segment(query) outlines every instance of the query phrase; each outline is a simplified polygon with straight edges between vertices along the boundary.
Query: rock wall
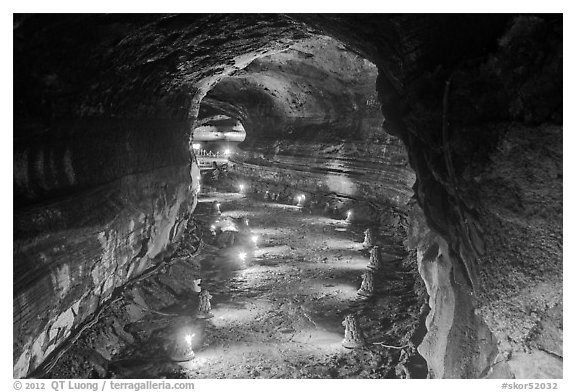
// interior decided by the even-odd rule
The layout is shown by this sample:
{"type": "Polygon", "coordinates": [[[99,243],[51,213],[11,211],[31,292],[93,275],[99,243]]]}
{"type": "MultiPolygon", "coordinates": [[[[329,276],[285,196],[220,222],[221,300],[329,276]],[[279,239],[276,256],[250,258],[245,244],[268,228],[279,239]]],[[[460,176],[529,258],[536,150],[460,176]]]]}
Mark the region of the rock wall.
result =
{"type": "Polygon", "coordinates": [[[112,297],[114,290],[147,269],[171,251],[173,244],[179,237],[194,206],[197,183],[191,180],[189,164],[152,169],[142,174],[130,174],[105,184],[45,203],[30,206],[17,212],[14,221],[16,237],[14,245],[14,375],[21,378],[33,370],[76,329],[90,318],[99,306],[112,297]]]}
{"type": "Polygon", "coordinates": [[[465,271],[452,254],[448,243],[428,227],[425,217],[419,206],[414,205],[410,213],[408,238],[406,244],[409,249],[417,252],[418,270],[425,284],[429,299],[430,310],[426,319],[427,332],[418,350],[428,363],[429,378],[476,378],[484,376],[498,354],[497,341],[482,318],[476,314],[474,304],[474,293],[470,290],[465,271]]]}
{"type": "Polygon", "coordinates": [[[420,268],[429,290],[432,311],[427,321],[429,331],[419,351],[428,359],[432,377],[507,377],[562,378],[562,323],[559,310],[562,306],[562,122],[561,90],[562,54],[561,20],[547,20],[536,17],[518,17],[499,40],[499,46],[495,53],[463,64],[450,70],[440,68],[413,82],[405,97],[407,108],[399,128],[409,150],[411,164],[417,173],[416,196],[435,238],[420,239],[429,229],[422,224],[413,244],[420,252],[420,268]]]}
{"type": "Polygon", "coordinates": [[[272,184],[283,184],[290,187],[293,195],[302,192],[336,196],[356,200],[362,200],[385,204],[397,209],[403,209],[412,196],[411,186],[415,178],[407,163],[406,152],[401,142],[396,138],[390,137],[379,144],[360,141],[356,142],[328,143],[313,142],[303,143],[288,141],[278,141],[266,152],[249,151],[234,160],[234,171],[239,174],[256,182],[272,184]]]}
{"type": "Polygon", "coordinates": [[[161,260],[173,247],[195,206],[198,169],[188,149],[188,141],[202,97],[218,79],[244,66],[258,56],[285,48],[296,39],[308,35],[295,29],[296,23],[277,16],[238,18],[228,15],[14,15],[15,66],[14,111],[14,191],[15,207],[13,345],[14,378],[28,375],[75,331],[126,282],[161,260]],[[245,32],[233,39],[228,32],[245,32]]]}
{"type": "MultiPolygon", "coordinates": [[[[412,195],[411,187],[415,178],[408,165],[406,152],[400,140],[384,132],[381,126],[384,119],[377,102],[375,89],[377,74],[376,66],[344,47],[337,41],[328,37],[312,37],[285,51],[257,59],[243,70],[223,79],[207,95],[200,109],[200,118],[218,115],[234,116],[243,122],[248,136],[233,159],[235,174],[250,184],[250,190],[263,193],[266,189],[280,194],[283,199],[294,199],[299,192],[309,195],[308,202],[329,196],[350,208],[361,203],[371,202],[402,212],[412,195]]],[[[372,210],[372,216],[364,217],[378,222],[378,213],[372,210]]]]}

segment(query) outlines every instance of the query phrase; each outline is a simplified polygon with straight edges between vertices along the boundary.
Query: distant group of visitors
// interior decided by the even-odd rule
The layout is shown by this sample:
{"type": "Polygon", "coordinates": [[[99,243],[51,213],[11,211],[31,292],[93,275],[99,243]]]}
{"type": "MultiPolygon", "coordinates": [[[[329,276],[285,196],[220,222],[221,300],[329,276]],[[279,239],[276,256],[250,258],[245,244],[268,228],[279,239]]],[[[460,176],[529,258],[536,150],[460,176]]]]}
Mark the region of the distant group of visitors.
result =
{"type": "Polygon", "coordinates": [[[227,163],[219,165],[215,162],[213,162],[212,165],[212,169],[209,174],[209,177],[211,182],[215,182],[219,180],[221,176],[229,174],[228,173],[228,165],[227,163]]]}

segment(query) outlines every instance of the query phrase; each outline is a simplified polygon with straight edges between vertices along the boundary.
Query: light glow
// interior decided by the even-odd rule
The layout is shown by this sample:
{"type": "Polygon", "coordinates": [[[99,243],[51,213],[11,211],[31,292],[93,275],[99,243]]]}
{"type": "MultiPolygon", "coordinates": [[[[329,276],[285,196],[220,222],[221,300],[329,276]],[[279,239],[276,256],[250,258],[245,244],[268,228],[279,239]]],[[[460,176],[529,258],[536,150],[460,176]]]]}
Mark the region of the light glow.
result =
{"type": "Polygon", "coordinates": [[[225,149],[224,152],[225,155],[229,155],[231,154],[231,150],[229,149],[225,149]]]}
{"type": "Polygon", "coordinates": [[[348,211],[347,214],[347,219],[351,219],[350,218],[352,215],[352,211],[348,211]]]}
{"type": "Polygon", "coordinates": [[[245,261],[247,254],[244,252],[240,252],[239,255],[240,260],[245,261]]]}
{"type": "Polygon", "coordinates": [[[193,143],[192,146],[194,150],[199,150],[201,148],[201,144],[199,143],[193,143]]]}
{"type": "Polygon", "coordinates": [[[257,235],[253,235],[251,238],[252,242],[255,244],[257,244],[259,237],[257,235]]]}
{"type": "Polygon", "coordinates": [[[191,345],[193,337],[196,335],[194,334],[188,334],[185,336],[185,340],[188,345],[191,345]]]}
{"type": "Polygon", "coordinates": [[[241,192],[244,191],[245,185],[243,184],[239,184],[239,188],[241,192]]]}

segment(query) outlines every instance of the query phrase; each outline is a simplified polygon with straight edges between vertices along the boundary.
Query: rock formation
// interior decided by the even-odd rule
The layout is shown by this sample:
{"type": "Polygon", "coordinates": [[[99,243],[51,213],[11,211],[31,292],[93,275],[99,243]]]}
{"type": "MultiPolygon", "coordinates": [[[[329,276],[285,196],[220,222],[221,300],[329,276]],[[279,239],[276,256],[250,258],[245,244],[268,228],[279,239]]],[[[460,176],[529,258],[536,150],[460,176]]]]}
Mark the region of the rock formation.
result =
{"type": "Polygon", "coordinates": [[[351,349],[365,347],[366,343],[363,333],[355,316],[349,313],[345,318],[342,324],[345,328],[345,337],[342,344],[345,348],[351,349]]]}
{"type": "Polygon", "coordinates": [[[364,296],[365,297],[369,297],[373,295],[374,293],[374,275],[373,271],[369,270],[368,270],[364,272],[362,276],[363,280],[362,281],[361,286],[358,291],[358,295],[364,296]]]}
{"type": "Polygon", "coordinates": [[[370,248],[374,246],[374,242],[372,230],[369,228],[367,228],[364,232],[364,240],[362,244],[362,246],[366,248],[370,248]]]}
{"type": "Polygon", "coordinates": [[[202,290],[199,295],[199,302],[196,317],[201,318],[210,318],[214,316],[211,312],[211,305],[210,300],[213,298],[207,290],[202,290]]]}
{"type": "Polygon", "coordinates": [[[368,266],[366,267],[372,270],[377,270],[382,268],[382,259],[379,246],[375,246],[370,249],[370,261],[368,266]]]}

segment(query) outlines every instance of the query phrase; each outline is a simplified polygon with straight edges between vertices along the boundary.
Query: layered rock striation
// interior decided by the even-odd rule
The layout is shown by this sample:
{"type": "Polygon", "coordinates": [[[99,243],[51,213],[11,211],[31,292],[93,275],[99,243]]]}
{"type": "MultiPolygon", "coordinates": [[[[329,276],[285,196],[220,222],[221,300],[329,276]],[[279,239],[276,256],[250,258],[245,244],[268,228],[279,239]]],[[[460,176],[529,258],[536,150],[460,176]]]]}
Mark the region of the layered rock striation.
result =
{"type": "Polygon", "coordinates": [[[300,191],[320,197],[331,196],[336,199],[348,200],[348,204],[367,201],[402,211],[411,197],[414,176],[408,165],[406,153],[399,139],[385,133],[381,126],[383,119],[376,96],[377,69],[373,64],[346,49],[337,41],[328,37],[318,37],[306,40],[285,51],[257,59],[243,70],[223,79],[207,95],[200,109],[201,116],[227,115],[237,117],[244,125],[249,136],[241,146],[242,150],[232,158],[235,173],[249,183],[252,190],[263,191],[266,187],[279,191],[284,199],[295,198],[300,191]]]}

